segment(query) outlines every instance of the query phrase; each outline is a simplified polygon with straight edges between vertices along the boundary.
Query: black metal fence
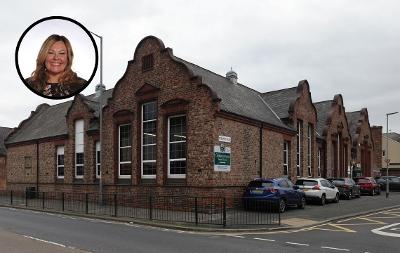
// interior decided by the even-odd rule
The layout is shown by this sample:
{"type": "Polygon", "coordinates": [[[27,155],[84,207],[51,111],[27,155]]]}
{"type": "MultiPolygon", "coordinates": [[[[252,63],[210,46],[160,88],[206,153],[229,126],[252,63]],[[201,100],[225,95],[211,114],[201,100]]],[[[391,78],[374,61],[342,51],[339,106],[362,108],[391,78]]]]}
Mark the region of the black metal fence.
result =
{"type": "Polygon", "coordinates": [[[143,195],[130,193],[120,194],[77,193],[63,192],[5,191],[0,191],[0,205],[11,206],[16,206],[53,211],[101,216],[108,216],[150,220],[157,221],[181,223],[192,223],[196,225],[211,225],[227,227],[233,227],[251,225],[280,225],[280,215],[277,202],[248,198],[199,197],[181,196],[165,196],[143,195]]]}

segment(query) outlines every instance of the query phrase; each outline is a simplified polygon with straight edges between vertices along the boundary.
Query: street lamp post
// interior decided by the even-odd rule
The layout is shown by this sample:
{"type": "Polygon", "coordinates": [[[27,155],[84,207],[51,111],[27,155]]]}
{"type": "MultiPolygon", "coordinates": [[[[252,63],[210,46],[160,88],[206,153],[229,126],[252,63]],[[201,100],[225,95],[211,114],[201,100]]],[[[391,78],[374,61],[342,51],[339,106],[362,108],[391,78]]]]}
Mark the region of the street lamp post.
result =
{"type": "Polygon", "coordinates": [[[388,120],[390,115],[393,115],[399,113],[397,112],[393,112],[391,113],[387,113],[386,115],[387,119],[387,123],[386,140],[387,144],[386,142],[386,198],[390,197],[389,196],[389,162],[389,147],[388,143],[389,139],[388,132],[389,134],[389,129],[388,125],[389,121],[388,120]]]}
{"type": "MultiPolygon", "coordinates": [[[[100,152],[100,164],[103,164],[101,163],[102,157],[102,150],[103,152],[102,143],[102,99],[103,91],[105,87],[103,83],[103,37],[93,32],[89,32],[91,33],[100,39],[100,83],[97,85],[100,86],[95,88],[99,88],[98,102],[99,104],[99,128],[100,152]]],[[[100,165],[99,180],[99,191],[101,203],[102,203],[103,184],[102,179],[102,165],[100,165]]]]}

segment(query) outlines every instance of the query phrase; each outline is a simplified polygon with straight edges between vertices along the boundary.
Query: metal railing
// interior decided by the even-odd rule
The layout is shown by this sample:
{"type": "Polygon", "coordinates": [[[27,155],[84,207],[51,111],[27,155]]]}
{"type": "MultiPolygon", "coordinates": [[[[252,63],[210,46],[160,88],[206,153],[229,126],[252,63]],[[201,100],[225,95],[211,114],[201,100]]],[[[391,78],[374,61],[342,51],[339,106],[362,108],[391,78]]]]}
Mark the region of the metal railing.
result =
{"type": "Polygon", "coordinates": [[[102,196],[96,193],[49,192],[19,191],[0,191],[0,205],[7,206],[15,206],[61,212],[101,216],[129,218],[156,221],[182,223],[192,223],[196,225],[207,225],[228,227],[252,225],[280,225],[280,215],[277,202],[250,198],[199,197],[185,196],[165,196],[143,195],[131,193],[120,193],[102,194],[102,196]]]}

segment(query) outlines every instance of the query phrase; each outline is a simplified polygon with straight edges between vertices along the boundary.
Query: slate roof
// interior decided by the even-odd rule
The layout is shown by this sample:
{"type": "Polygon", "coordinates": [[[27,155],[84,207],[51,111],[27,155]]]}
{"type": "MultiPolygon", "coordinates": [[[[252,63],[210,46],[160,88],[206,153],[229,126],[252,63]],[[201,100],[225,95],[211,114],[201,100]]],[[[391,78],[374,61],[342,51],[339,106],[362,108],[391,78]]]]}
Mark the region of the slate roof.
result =
{"type": "Polygon", "coordinates": [[[317,111],[317,125],[316,129],[318,134],[322,137],[324,128],[327,123],[327,121],[329,114],[333,101],[334,100],[326,100],[328,101],[323,101],[315,103],[314,104],[315,107],[317,111]]]}
{"type": "Polygon", "coordinates": [[[351,136],[353,140],[355,140],[355,136],[357,128],[357,125],[359,120],[361,116],[361,111],[357,111],[353,112],[346,112],[347,122],[348,120],[349,131],[351,136]]]}
{"type": "Polygon", "coordinates": [[[395,141],[400,142],[400,134],[393,132],[389,132],[391,133],[386,133],[382,134],[386,137],[387,136],[391,139],[395,141]]]}
{"type": "Polygon", "coordinates": [[[201,76],[202,82],[210,87],[217,95],[221,100],[220,107],[221,105],[221,110],[270,124],[284,129],[293,131],[293,129],[283,123],[269,105],[269,102],[262,98],[262,93],[252,89],[239,83],[234,84],[226,78],[213,72],[179,58],[175,57],[176,60],[184,64],[192,71],[194,75],[201,76]]]}
{"type": "MultiPolygon", "coordinates": [[[[20,129],[11,135],[6,141],[6,143],[16,143],[20,142],[40,139],[50,137],[58,136],[67,134],[66,116],[67,112],[71,105],[73,101],[71,100],[66,102],[50,106],[46,104],[39,106],[36,111],[31,114],[30,118],[24,121],[19,125],[20,129]]],[[[98,114],[97,98],[94,98],[95,94],[85,97],[84,101],[88,104],[89,107],[93,109],[95,115],[98,114]]],[[[103,99],[106,99],[112,95],[112,89],[109,90],[105,91],[103,99]]],[[[89,128],[94,128],[90,126],[89,128]]]]}
{"type": "Polygon", "coordinates": [[[268,101],[268,103],[274,111],[281,119],[288,118],[289,116],[289,108],[291,104],[292,103],[296,100],[298,96],[297,91],[297,87],[294,87],[290,88],[279,90],[268,92],[262,94],[262,98],[266,101],[268,101]]]}
{"type": "Polygon", "coordinates": [[[4,144],[4,141],[12,130],[13,130],[12,128],[4,127],[0,127],[0,156],[5,155],[6,155],[6,148],[4,144]]]}

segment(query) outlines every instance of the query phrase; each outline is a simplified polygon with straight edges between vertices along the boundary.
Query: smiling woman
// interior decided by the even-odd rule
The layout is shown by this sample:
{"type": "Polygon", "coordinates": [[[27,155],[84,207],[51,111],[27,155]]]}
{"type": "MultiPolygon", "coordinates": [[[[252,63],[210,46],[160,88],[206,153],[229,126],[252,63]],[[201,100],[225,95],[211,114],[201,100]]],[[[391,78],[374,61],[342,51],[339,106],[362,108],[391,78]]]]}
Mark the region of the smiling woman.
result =
{"type": "Polygon", "coordinates": [[[71,68],[73,61],[73,50],[70,41],[65,36],[53,34],[46,39],[42,45],[36,60],[36,69],[33,71],[32,76],[25,80],[29,86],[39,93],[51,97],[64,97],[75,93],[81,89],[83,85],[85,85],[86,81],[78,76],[71,68]]]}

